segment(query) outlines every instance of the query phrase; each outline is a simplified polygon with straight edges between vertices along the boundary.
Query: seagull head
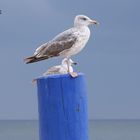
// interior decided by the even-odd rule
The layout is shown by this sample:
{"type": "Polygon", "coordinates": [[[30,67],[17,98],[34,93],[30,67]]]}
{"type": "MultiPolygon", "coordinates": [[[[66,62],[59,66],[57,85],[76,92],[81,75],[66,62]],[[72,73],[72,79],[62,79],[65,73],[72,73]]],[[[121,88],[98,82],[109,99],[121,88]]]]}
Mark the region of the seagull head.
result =
{"type": "Polygon", "coordinates": [[[68,62],[70,66],[78,64],[71,59],[64,58],[62,61],[62,65],[66,65],[66,67],[68,62]]]}
{"type": "Polygon", "coordinates": [[[78,64],[71,59],[69,59],[70,66],[71,65],[76,65],[78,64]]]}
{"type": "Polygon", "coordinates": [[[75,18],[74,22],[74,26],[77,26],[75,27],[80,26],[86,26],[93,25],[93,24],[97,25],[100,23],[95,20],[93,20],[88,17],[84,15],[77,15],[75,18]]]}

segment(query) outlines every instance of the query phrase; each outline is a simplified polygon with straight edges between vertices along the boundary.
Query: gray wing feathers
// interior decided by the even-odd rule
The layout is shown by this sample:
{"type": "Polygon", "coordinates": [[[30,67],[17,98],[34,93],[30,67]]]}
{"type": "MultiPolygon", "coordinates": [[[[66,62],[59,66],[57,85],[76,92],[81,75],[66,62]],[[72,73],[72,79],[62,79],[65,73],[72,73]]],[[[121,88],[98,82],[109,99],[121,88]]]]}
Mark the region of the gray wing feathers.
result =
{"type": "Polygon", "coordinates": [[[47,59],[51,57],[59,56],[60,54],[61,53],[66,50],[71,48],[75,43],[77,39],[77,36],[75,30],[71,29],[66,31],[65,31],[57,36],[52,40],[44,44],[37,48],[33,56],[25,58],[25,62],[27,63],[31,63],[47,59]]]}
{"type": "Polygon", "coordinates": [[[51,67],[48,71],[43,74],[44,76],[47,75],[54,74],[58,74],[61,68],[59,67],[53,66],[55,67],[51,67]]]}
{"type": "Polygon", "coordinates": [[[68,35],[64,35],[57,38],[56,39],[51,41],[47,43],[42,45],[42,46],[38,48],[36,53],[38,58],[39,55],[39,57],[41,56],[45,56],[47,55],[48,57],[59,56],[59,53],[67,49],[70,49],[75,43],[77,39],[77,37],[71,34],[66,34],[68,35]]]}

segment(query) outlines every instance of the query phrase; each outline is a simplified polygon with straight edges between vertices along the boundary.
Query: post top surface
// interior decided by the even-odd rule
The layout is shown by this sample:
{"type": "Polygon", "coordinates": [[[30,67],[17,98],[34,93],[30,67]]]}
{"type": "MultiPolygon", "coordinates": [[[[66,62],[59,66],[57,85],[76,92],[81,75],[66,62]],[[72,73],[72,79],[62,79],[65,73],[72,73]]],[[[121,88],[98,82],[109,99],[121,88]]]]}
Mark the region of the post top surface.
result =
{"type": "MultiPolygon", "coordinates": [[[[56,74],[54,75],[43,76],[38,78],[37,79],[37,80],[44,79],[51,79],[60,78],[67,77],[71,77],[70,74],[56,74]]],[[[80,76],[84,76],[84,74],[82,73],[78,73],[78,78],[80,76]]]]}

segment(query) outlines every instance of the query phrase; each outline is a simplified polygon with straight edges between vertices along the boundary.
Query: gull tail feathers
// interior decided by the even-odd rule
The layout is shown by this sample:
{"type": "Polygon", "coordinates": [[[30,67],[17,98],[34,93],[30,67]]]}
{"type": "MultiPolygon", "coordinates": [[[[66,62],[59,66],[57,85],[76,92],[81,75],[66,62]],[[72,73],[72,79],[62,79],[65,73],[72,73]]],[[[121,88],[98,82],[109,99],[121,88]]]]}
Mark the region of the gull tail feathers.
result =
{"type": "Polygon", "coordinates": [[[31,56],[24,59],[25,63],[27,64],[36,62],[50,58],[48,56],[36,57],[36,55],[33,56],[31,56]]]}

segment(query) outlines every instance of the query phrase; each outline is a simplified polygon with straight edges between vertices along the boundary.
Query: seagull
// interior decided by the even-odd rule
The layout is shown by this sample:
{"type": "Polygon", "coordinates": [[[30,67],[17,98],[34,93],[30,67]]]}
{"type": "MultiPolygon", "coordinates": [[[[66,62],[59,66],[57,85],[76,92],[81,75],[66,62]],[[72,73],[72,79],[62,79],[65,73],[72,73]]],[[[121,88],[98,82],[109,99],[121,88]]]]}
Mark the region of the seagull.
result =
{"type": "Polygon", "coordinates": [[[34,54],[32,56],[25,58],[25,63],[27,64],[32,63],[43,60],[48,59],[52,57],[56,57],[60,56],[64,58],[67,58],[68,72],[70,75],[71,73],[69,70],[69,60],[71,57],[71,56],[75,55],[81,51],[84,48],[90,37],[90,31],[88,27],[90,25],[94,24],[98,25],[99,23],[95,20],[93,20],[88,17],[84,15],[77,15],[74,20],[74,26],[71,28],[59,34],[51,40],[44,44],[40,46],[36,49],[34,54]]]}
{"type": "MultiPolygon", "coordinates": [[[[44,73],[43,72],[43,76],[46,76],[60,74],[68,74],[68,67],[67,63],[68,61],[70,68],[69,66],[69,70],[72,75],[70,76],[74,77],[72,78],[77,77],[77,73],[75,72],[73,72],[73,68],[72,65],[76,65],[78,64],[71,59],[67,60],[67,58],[64,58],[61,63],[61,65],[57,65],[50,68],[44,73]]],[[[36,81],[37,79],[37,78],[36,78],[32,80],[33,85],[36,81]]]]}
{"type": "Polygon", "coordinates": [[[48,69],[43,75],[44,76],[58,74],[67,74],[69,72],[72,74],[72,77],[76,77],[78,75],[75,75],[74,71],[73,73],[73,69],[72,65],[76,65],[77,63],[73,61],[72,60],[72,59],[67,60],[67,58],[64,58],[61,63],[61,65],[54,66],[48,69]],[[68,71],[68,67],[67,63],[68,61],[70,68],[69,66],[69,70],[68,71]]]}

